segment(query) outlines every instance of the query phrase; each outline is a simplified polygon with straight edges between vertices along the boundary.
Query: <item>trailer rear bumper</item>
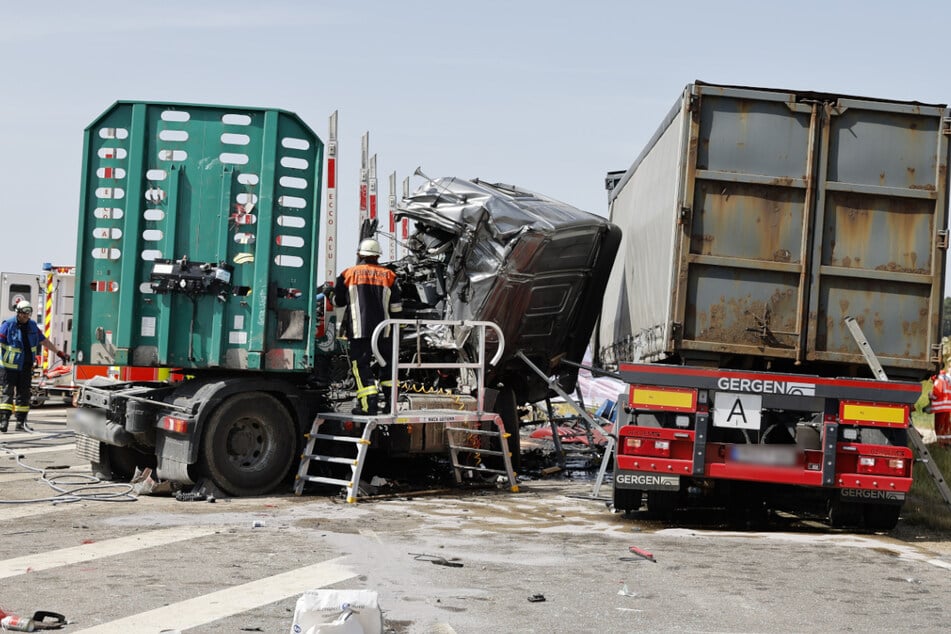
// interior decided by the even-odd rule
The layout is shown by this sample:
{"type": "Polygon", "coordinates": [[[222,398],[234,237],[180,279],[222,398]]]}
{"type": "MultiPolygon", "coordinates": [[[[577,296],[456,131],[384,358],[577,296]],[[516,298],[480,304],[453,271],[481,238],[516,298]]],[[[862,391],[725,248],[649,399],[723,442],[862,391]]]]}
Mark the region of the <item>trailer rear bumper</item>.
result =
{"type": "Polygon", "coordinates": [[[818,488],[839,489],[841,498],[853,501],[892,503],[902,501],[912,485],[912,477],[907,477],[845,473],[836,473],[834,486],[824,487],[821,471],[810,469],[807,465],[785,466],[729,461],[707,463],[702,474],[693,473],[691,461],[622,456],[617,459],[615,474],[615,484],[618,488],[648,490],[677,490],[682,476],[698,479],[745,481],[818,488]]]}

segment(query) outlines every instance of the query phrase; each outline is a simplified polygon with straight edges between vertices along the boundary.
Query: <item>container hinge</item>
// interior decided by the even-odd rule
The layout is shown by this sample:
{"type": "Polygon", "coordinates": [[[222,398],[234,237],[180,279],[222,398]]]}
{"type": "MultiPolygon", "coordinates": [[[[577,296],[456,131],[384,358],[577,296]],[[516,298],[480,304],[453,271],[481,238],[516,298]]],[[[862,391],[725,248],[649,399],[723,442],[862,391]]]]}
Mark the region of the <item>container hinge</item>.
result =
{"type": "Polygon", "coordinates": [[[941,132],[945,135],[951,135],[951,118],[943,118],[942,121],[942,127],[941,132]]]}
{"type": "Polygon", "coordinates": [[[688,224],[692,216],[692,208],[688,206],[682,206],[680,210],[679,221],[680,224],[688,224]]]}
{"type": "Polygon", "coordinates": [[[688,112],[698,112],[700,105],[700,96],[695,94],[690,95],[688,106],[688,112]]]}
{"type": "Polygon", "coordinates": [[[947,249],[949,244],[949,230],[939,230],[937,234],[937,248],[942,249],[947,249]]]}
{"type": "Polygon", "coordinates": [[[940,364],[943,368],[944,364],[942,357],[942,344],[932,344],[931,348],[931,352],[929,360],[931,363],[935,363],[940,364]]]}

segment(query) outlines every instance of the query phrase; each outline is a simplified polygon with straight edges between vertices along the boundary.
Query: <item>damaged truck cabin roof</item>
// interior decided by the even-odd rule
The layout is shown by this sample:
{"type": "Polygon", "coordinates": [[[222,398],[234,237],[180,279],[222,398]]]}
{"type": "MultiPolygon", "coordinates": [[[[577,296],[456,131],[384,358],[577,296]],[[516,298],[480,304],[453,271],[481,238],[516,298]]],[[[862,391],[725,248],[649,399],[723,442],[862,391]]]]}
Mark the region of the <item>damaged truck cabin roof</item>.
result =
{"type": "Polygon", "coordinates": [[[604,290],[620,241],[620,229],[606,219],[545,196],[509,185],[456,178],[430,180],[400,204],[396,215],[414,220],[416,229],[408,244],[412,255],[394,263],[402,280],[405,316],[461,320],[484,320],[498,323],[506,340],[503,356],[488,378],[512,386],[520,402],[534,402],[547,397],[547,382],[532,374],[516,353],[522,351],[536,366],[557,376],[562,389],[573,390],[577,379],[577,368],[560,363],[564,360],[580,363],[593,332],[604,290]]]}

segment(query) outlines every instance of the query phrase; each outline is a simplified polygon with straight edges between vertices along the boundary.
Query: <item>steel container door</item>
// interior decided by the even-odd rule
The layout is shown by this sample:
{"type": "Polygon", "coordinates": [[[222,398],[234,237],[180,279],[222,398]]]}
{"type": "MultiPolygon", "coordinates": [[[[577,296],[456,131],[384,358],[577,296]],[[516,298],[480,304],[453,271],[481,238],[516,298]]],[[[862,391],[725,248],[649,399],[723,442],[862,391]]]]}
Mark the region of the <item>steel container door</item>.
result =
{"type": "Polygon", "coordinates": [[[800,359],[805,339],[803,315],[806,297],[814,156],[817,134],[818,104],[798,101],[795,94],[696,84],[692,88],[681,219],[682,227],[674,314],[680,316],[679,348],[687,360],[718,359],[721,354],[767,356],[775,358],[800,359]]]}
{"type": "Polygon", "coordinates": [[[847,316],[854,316],[889,375],[921,378],[922,372],[930,372],[938,360],[944,260],[946,250],[948,133],[946,108],[913,104],[840,98],[824,107],[811,277],[813,281],[809,301],[809,359],[864,364],[864,359],[843,320],[847,316]]]}

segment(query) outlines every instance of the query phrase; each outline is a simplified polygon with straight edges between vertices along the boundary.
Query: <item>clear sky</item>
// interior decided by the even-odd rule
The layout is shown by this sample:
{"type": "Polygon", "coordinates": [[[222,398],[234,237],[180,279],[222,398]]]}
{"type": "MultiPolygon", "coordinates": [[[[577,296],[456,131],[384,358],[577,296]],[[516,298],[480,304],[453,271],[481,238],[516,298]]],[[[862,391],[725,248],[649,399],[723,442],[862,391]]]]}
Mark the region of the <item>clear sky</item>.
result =
{"type": "Polygon", "coordinates": [[[519,185],[606,216],[605,172],[630,166],[687,83],[693,80],[941,103],[951,100],[947,37],[951,16],[951,2],[803,0],[788,2],[722,0],[702,2],[483,0],[478,2],[403,0],[328,1],[164,0],[160,2],[48,0],[4,3],[0,20],[0,189],[4,198],[0,271],[38,272],[43,262],[74,264],[83,129],[117,99],[277,107],[293,111],[325,138],[330,113],[339,111],[339,164],[340,264],[349,265],[356,244],[360,137],[370,131],[370,152],[378,155],[380,209],[386,208],[388,174],[396,170],[399,183],[419,165],[430,176],[476,177],[519,185]]]}

